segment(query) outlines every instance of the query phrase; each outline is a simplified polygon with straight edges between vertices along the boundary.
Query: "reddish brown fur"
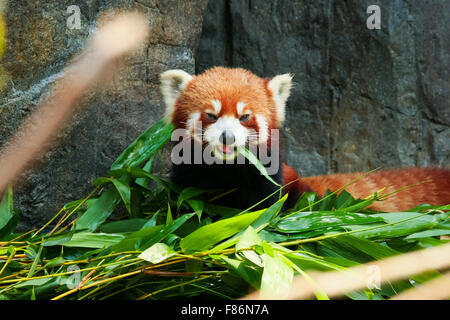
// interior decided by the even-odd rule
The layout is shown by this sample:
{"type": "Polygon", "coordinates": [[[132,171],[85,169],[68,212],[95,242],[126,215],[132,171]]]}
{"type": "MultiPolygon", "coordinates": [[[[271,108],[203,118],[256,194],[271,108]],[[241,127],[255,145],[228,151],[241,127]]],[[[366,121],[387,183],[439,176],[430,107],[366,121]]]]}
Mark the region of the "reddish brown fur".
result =
{"type": "Polygon", "coordinates": [[[283,175],[283,184],[289,184],[285,189],[287,193],[296,195],[300,195],[302,193],[307,191],[311,191],[310,187],[299,177],[297,171],[291,167],[283,163],[282,165],[283,175]]]}
{"type": "MultiPolygon", "coordinates": [[[[400,192],[383,201],[374,203],[370,208],[377,210],[389,212],[407,210],[423,203],[438,205],[450,204],[450,170],[446,169],[432,168],[409,168],[407,169],[398,169],[375,172],[370,174],[347,187],[346,190],[356,198],[364,198],[386,187],[386,189],[381,193],[386,194],[405,187],[425,181],[430,181],[400,192]]],[[[312,177],[307,177],[300,179],[305,183],[314,191],[323,196],[327,189],[335,191],[362,175],[364,173],[351,173],[347,174],[336,174],[312,177]]],[[[285,183],[297,179],[290,168],[284,182],[285,183]]],[[[302,190],[296,190],[297,182],[295,187],[291,188],[290,192],[298,192],[302,190]]],[[[300,183],[301,188],[305,187],[300,183]]]]}

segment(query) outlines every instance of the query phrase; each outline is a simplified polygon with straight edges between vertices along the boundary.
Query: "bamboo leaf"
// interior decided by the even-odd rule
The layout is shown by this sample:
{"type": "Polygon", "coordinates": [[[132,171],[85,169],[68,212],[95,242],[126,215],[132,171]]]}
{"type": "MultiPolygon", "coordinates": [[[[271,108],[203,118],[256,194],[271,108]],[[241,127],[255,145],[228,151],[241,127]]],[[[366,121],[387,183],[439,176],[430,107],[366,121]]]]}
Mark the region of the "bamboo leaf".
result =
{"type": "Polygon", "coordinates": [[[113,178],[102,177],[97,179],[94,181],[94,185],[98,188],[102,187],[103,186],[108,183],[112,183],[121,197],[129,213],[131,213],[131,192],[129,184],[125,180],[129,180],[124,177],[120,179],[124,180],[125,181],[123,181],[113,178]]]}
{"type": "Polygon", "coordinates": [[[111,247],[111,251],[116,252],[131,250],[138,250],[142,243],[155,236],[164,228],[164,225],[158,225],[156,226],[150,226],[142,229],[138,231],[132,233],[125,236],[125,238],[115,245],[111,247]]]}
{"type": "Polygon", "coordinates": [[[273,257],[267,254],[263,255],[264,265],[264,270],[262,275],[261,284],[261,288],[260,297],[263,299],[285,299],[289,292],[293,279],[293,269],[288,265],[285,262],[276,252],[273,257]]]}
{"type": "Polygon", "coordinates": [[[108,218],[115,208],[120,202],[121,197],[120,196],[115,188],[109,188],[94,202],[75,224],[75,230],[81,230],[86,229],[89,231],[94,231],[108,218]]]}
{"type": "Polygon", "coordinates": [[[83,232],[78,232],[73,234],[72,238],[69,241],[62,243],[63,246],[68,247],[93,248],[102,248],[106,247],[111,246],[118,243],[123,240],[126,236],[119,234],[97,233],[83,232]]]}
{"type": "Polygon", "coordinates": [[[277,230],[286,233],[293,233],[309,231],[317,229],[323,229],[329,227],[357,224],[367,224],[379,222],[384,222],[383,218],[371,215],[341,211],[315,211],[311,212],[300,212],[292,214],[288,217],[281,220],[273,227],[277,230]]]}
{"type": "Polygon", "coordinates": [[[42,246],[47,247],[58,245],[65,243],[71,240],[72,236],[74,235],[74,231],[69,231],[71,232],[65,232],[61,234],[56,235],[45,239],[45,240],[42,244],[42,246]]]}
{"type": "Polygon", "coordinates": [[[226,264],[232,268],[230,269],[253,287],[253,288],[257,289],[260,287],[261,279],[261,271],[250,266],[241,261],[223,256],[219,256],[226,264]]]}
{"type": "Polygon", "coordinates": [[[143,242],[140,248],[147,248],[158,242],[162,241],[165,238],[170,234],[174,232],[180,227],[196,213],[192,213],[190,214],[186,214],[178,218],[174,221],[169,223],[165,226],[156,234],[154,236],[143,242]]]}
{"type": "Polygon", "coordinates": [[[230,218],[221,220],[211,224],[201,227],[186,237],[181,240],[180,245],[184,252],[191,252],[202,251],[208,249],[217,243],[227,238],[232,236],[255,221],[261,215],[263,211],[257,211],[230,218]]]}
{"type": "MultiPolygon", "coordinates": [[[[257,220],[251,223],[251,228],[259,230],[264,227],[276,217],[281,210],[285,201],[286,201],[288,195],[287,194],[284,196],[274,204],[267,209],[256,211],[262,213],[257,220]]],[[[213,248],[210,252],[217,252],[224,249],[235,245],[244,231],[243,229],[231,238],[213,248]]]]}
{"type": "Polygon", "coordinates": [[[445,235],[450,235],[450,230],[448,229],[435,229],[431,230],[428,230],[415,233],[409,235],[404,238],[406,240],[413,240],[423,238],[431,237],[435,237],[445,235]]]}
{"type": "Polygon", "coordinates": [[[195,197],[206,192],[206,190],[200,189],[193,187],[188,187],[184,189],[183,189],[178,198],[177,207],[177,209],[179,209],[182,203],[185,201],[195,197]]]}
{"type": "MultiPolygon", "coordinates": [[[[374,214],[371,216],[382,218],[387,223],[397,223],[385,227],[381,227],[373,230],[369,230],[355,233],[354,235],[360,238],[375,239],[386,239],[405,236],[411,234],[437,226],[440,222],[448,219],[448,213],[446,213],[435,215],[429,215],[411,212],[396,212],[398,213],[378,214],[374,214]],[[404,220],[407,221],[400,222],[404,220]]],[[[349,225],[349,229],[356,230],[351,228],[349,225]]],[[[361,227],[357,226],[356,229],[361,227]]]]}
{"type": "Polygon", "coordinates": [[[115,170],[127,167],[134,167],[149,159],[152,155],[165,145],[170,140],[174,125],[172,124],[167,124],[165,120],[160,120],[145,131],[132,143],[128,146],[111,166],[111,170],[115,170]]]}
{"type": "Polygon", "coordinates": [[[8,224],[13,217],[14,215],[13,193],[11,184],[9,185],[4,193],[2,200],[0,203],[0,231],[8,224]]]}
{"type": "Polygon", "coordinates": [[[140,230],[148,221],[147,219],[135,218],[133,219],[128,219],[117,221],[109,222],[104,224],[100,226],[100,232],[109,233],[123,233],[134,232],[140,230]]]}
{"type": "Polygon", "coordinates": [[[266,169],[259,159],[250,151],[247,148],[243,147],[238,147],[237,150],[242,155],[249,160],[249,162],[253,164],[260,172],[260,173],[266,177],[269,181],[278,186],[280,186],[280,184],[279,184],[272,179],[269,175],[266,169]]]}
{"type": "MultiPolygon", "coordinates": [[[[242,249],[250,248],[257,245],[261,245],[262,241],[255,230],[250,225],[239,239],[236,245],[236,250],[238,251],[242,249]]],[[[263,266],[263,262],[259,255],[255,251],[251,250],[246,250],[239,253],[250,261],[261,267],[263,266]]]]}
{"type": "Polygon", "coordinates": [[[141,253],[138,257],[142,259],[150,262],[154,264],[156,264],[163,261],[176,254],[176,252],[171,248],[167,245],[163,243],[156,243],[141,253]]]}
{"type": "Polygon", "coordinates": [[[32,264],[28,273],[27,278],[29,278],[33,276],[37,267],[37,265],[40,261],[41,254],[42,254],[43,247],[44,246],[40,245],[37,253],[35,256],[34,260],[32,264]]]}
{"type": "MultiPolygon", "coordinates": [[[[151,172],[151,170],[155,157],[156,156],[152,155],[144,166],[142,170],[150,174],[151,172]]],[[[141,186],[144,187],[146,187],[149,182],[150,179],[147,177],[142,177],[144,178],[140,178],[136,179],[136,183],[141,186]]]]}

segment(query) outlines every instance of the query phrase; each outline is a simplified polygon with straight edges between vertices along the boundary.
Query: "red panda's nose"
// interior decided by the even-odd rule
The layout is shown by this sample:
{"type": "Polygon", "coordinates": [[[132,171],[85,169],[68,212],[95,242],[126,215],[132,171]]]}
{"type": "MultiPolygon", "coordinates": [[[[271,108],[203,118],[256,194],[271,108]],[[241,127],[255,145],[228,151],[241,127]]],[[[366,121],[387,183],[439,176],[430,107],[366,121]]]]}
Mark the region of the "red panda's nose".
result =
{"type": "Polygon", "coordinates": [[[226,145],[230,145],[234,143],[235,142],[235,138],[232,132],[231,132],[227,130],[223,131],[219,139],[222,144],[226,145]]]}

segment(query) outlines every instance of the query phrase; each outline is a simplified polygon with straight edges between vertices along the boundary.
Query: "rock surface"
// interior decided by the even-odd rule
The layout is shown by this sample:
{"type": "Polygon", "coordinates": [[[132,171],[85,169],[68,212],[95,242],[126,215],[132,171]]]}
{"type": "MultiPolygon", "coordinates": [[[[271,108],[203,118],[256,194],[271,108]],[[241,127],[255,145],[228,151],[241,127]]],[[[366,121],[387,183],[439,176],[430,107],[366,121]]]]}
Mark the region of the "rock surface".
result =
{"type": "Polygon", "coordinates": [[[64,203],[87,196],[93,189],[92,182],[98,177],[107,175],[111,164],[124,148],[149,126],[161,118],[164,112],[159,91],[159,74],[167,69],[180,68],[194,73],[195,67],[194,53],[201,31],[203,14],[208,0],[189,1],[159,0],[113,1],[89,0],[78,2],[81,14],[81,29],[70,30],[65,23],[70,14],[65,11],[74,1],[50,1],[37,0],[33,1],[10,1],[7,15],[8,33],[8,44],[2,64],[11,77],[0,98],[0,146],[4,144],[20,123],[38,104],[44,94],[51,94],[50,87],[66,64],[82,47],[88,35],[94,28],[99,14],[109,9],[137,9],[147,14],[151,27],[151,41],[136,58],[129,59],[108,87],[91,91],[82,103],[85,107],[62,135],[60,143],[42,158],[37,169],[25,174],[26,178],[15,194],[16,205],[22,215],[20,229],[40,226],[55,214],[64,203]]]}
{"type": "Polygon", "coordinates": [[[282,73],[295,73],[295,87],[289,100],[285,130],[286,160],[304,175],[310,175],[384,168],[434,165],[450,167],[450,112],[449,99],[450,31],[446,26],[450,9],[447,0],[425,1],[415,0],[411,1],[393,0],[388,2],[356,0],[345,1],[331,0],[301,1],[230,0],[226,1],[210,1],[205,16],[202,37],[196,53],[197,73],[217,65],[248,68],[260,76],[267,77],[282,73]],[[370,30],[366,27],[367,7],[375,2],[381,6],[381,30],[370,30]]]}

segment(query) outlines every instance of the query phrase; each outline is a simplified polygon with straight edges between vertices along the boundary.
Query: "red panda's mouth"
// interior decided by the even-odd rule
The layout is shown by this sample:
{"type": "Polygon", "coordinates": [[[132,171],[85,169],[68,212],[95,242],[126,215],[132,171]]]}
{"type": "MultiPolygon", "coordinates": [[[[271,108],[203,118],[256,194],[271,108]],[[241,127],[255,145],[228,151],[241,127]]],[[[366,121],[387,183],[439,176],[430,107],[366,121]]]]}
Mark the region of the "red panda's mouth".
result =
{"type": "Polygon", "coordinates": [[[213,148],[213,152],[216,157],[220,159],[232,159],[236,157],[237,155],[236,148],[235,146],[221,145],[217,145],[213,148]]]}
{"type": "Polygon", "coordinates": [[[222,145],[221,147],[221,151],[225,154],[230,154],[234,152],[234,147],[232,146],[222,145]]]}

